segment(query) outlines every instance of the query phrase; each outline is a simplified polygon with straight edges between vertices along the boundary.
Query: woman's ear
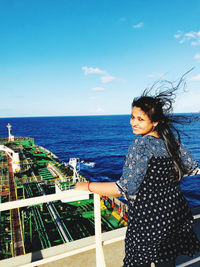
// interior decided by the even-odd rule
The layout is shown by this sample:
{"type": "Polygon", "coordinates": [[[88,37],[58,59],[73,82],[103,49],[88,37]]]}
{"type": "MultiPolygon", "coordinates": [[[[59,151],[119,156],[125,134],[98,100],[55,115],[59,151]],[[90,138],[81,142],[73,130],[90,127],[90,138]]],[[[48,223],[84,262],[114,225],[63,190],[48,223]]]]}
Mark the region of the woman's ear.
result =
{"type": "Polygon", "coordinates": [[[158,122],[153,122],[154,128],[158,125],[158,122]]]}

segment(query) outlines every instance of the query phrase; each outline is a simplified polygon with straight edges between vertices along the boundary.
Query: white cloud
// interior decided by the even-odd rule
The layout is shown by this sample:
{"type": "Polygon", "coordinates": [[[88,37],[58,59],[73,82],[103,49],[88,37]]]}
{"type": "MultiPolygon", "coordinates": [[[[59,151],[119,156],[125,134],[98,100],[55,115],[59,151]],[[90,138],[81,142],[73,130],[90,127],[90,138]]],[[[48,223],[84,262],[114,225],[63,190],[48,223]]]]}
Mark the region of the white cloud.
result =
{"type": "Polygon", "coordinates": [[[85,75],[92,74],[105,74],[106,72],[96,67],[96,68],[84,66],[82,68],[83,72],[84,70],[85,75]]]}
{"type": "Polygon", "coordinates": [[[189,78],[189,81],[200,81],[200,74],[197,75],[189,78]]]}
{"type": "Polygon", "coordinates": [[[194,58],[196,59],[200,59],[200,53],[196,53],[198,54],[195,54],[194,58]]]}
{"type": "Polygon", "coordinates": [[[183,32],[179,31],[175,34],[174,33],[174,38],[178,39],[179,38],[181,37],[182,33],[183,32]]]}
{"type": "Polygon", "coordinates": [[[180,31],[178,31],[174,36],[174,38],[179,39],[179,43],[182,44],[186,42],[191,42],[189,43],[193,46],[200,45],[200,31],[194,32],[196,31],[192,31],[185,33],[184,33],[180,31]]]}
{"type": "Polygon", "coordinates": [[[132,26],[134,29],[142,28],[144,25],[144,24],[145,23],[141,22],[137,24],[132,26]]]}
{"type": "Polygon", "coordinates": [[[196,34],[195,32],[189,32],[185,34],[185,37],[190,38],[195,38],[196,34]]]}
{"type": "Polygon", "coordinates": [[[93,91],[104,91],[106,89],[102,87],[96,87],[91,89],[93,91]]]}
{"type": "MultiPolygon", "coordinates": [[[[102,70],[98,68],[89,67],[85,66],[83,66],[82,69],[85,73],[85,75],[92,74],[100,74],[101,76],[101,82],[104,83],[109,83],[115,80],[122,81],[124,80],[122,78],[118,79],[115,77],[111,75],[106,71],[102,70]]],[[[91,89],[94,91],[102,91],[106,89],[99,87],[98,87],[91,89]]]]}
{"type": "Polygon", "coordinates": [[[107,76],[102,76],[101,79],[102,83],[108,83],[114,81],[116,78],[110,75],[105,75],[107,76]]]}

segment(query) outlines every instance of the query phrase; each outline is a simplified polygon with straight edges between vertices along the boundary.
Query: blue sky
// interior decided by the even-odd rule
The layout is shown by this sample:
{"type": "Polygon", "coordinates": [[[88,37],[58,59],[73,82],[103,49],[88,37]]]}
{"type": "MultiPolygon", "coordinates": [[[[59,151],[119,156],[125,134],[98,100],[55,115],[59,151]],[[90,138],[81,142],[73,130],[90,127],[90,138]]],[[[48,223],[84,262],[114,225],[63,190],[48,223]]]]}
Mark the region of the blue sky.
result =
{"type": "Polygon", "coordinates": [[[195,66],[193,71],[187,75],[187,93],[180,92],[174,107],[174,112],[196,112],[200,110],[200,17],[200,0],[167,0],[163,1],[157,0],[78,0],[28,0],[0,0],[0,86],[1,98],[0,117],[45,116],[57,116],[80,115],[129,114],[132,99],[140,94],[146,87],[150,86],[159,79],[164,79],[176,81],[188,70],[195,66]]]}

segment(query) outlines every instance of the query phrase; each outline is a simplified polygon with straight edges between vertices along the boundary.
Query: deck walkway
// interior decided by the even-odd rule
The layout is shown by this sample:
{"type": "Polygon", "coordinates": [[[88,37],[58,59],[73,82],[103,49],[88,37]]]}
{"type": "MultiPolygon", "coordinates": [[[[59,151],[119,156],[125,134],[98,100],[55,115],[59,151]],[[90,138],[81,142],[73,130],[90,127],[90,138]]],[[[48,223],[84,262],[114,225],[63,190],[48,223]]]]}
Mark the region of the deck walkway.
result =
{"type": "MultiPolygon", "coordinates": [[[[78,267],[82,266],[87,267],[96,267],[95,249],[92,249],[92,250],[65,258],[60,260],[41,265],[37,266],[40,267],[62,267],[67,266],[74,267],[78,267]]],[[[123,264],[123,259],[125,254],[124,251],[124,239],[123,241],[119,241],[108,245],[103,246],[104,255],[106,264],[106,267],[121,267],[123,264]]]]}
{"type": "MultiPolygon", "coordinates": [[[[10,211],[11,215],[11,224],[12,242],[13,256],[16,256],[25,254],[23,241],[21,227],[20,222],[19,209],[13,209],[10,211]]],[[[12,161],[10,157],[8,155],[8,161],[9,175],[9,179],[10,197],[10,201],[14,201],[17,199],[16,192],[14,177],[12,166],[12,161]]]]}

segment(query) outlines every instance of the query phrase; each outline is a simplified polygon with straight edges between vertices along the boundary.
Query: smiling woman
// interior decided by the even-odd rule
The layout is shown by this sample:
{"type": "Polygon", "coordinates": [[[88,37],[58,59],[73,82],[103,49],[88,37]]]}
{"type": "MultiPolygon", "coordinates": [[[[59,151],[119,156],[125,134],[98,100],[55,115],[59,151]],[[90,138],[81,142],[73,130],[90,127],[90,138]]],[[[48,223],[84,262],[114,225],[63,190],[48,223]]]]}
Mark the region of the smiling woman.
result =
{"type": "Polygon", "coordinates": [[[179,184],[183,175],[190,175],[195,174],[198,170],[198,164],[193,158],[190,153],[180,141],[180,136],[178,131],[174,125],[174,119],[171,115],[172,109],[172,104],[175,96],[175,92],[184,81],[182,78],[176,87],[172,86],[168,89],[154,96],[149,95],[150,91],[144,91],[142,96],[133,100],[132,107],[132,111],[130,123],[133,129],[133,133],[140,136],[130,145],[123,169],[123,173],[120,179],[115,183],[77,183],[76,189],[87,190],[100,194],[110,196],[118,196],[122,195],[128,202],[128,225],[125,242],[125,250],[124,267],[150,267],[151,263],[154,263],[156,267],[174,267],[176,257],[181,254],[194,255],[195,251],[200,251],[200,243],[193,230],[193,217],[187,202],[182,193],[179,184]],[[177,132],[177,136],[173,133],[177,132]]]}
{"type": "Polygon", "coordinates": [[[148,116],[140,107],[134,106],[132,110],[131,118],[130,123],[132,127],[133,131],[134,134],[143,136],[150,135],[157,137],[159,137],[159,136],[156,130],[155,132],[155,127],[157,126],[158,122],[152,122],[148,116]]]}

